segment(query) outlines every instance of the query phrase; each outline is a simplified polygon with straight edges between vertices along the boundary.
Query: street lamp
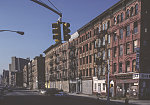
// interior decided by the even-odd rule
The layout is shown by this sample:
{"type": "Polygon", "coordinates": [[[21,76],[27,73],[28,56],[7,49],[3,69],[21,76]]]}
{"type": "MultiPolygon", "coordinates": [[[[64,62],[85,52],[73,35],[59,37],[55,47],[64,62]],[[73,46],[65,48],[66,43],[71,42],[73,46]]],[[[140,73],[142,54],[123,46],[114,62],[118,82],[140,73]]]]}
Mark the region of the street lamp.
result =
{"type": "Polygon", "coordinates": [[[15,32],[21,35],[24,35],[24,32],[20,31],[16,31],[8,30],[0,30],[0,32],[8,31],[11,32],[15,32]]]}

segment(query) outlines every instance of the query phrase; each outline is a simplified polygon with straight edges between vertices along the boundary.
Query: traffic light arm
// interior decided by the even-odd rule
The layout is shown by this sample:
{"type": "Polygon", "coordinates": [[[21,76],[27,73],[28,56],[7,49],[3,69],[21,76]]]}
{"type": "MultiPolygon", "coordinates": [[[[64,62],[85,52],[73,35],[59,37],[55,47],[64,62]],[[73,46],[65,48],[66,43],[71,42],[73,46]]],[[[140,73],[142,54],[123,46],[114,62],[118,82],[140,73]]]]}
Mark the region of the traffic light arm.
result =
{"type": "Polygon", "coordinates": [[[59,15],[61,17],[62,17],[62,13],[61,13],[57,11],[45,4],[37,0],[30,0],[32,1],[42,6],[43,6],[48,9],[59,15]]]}

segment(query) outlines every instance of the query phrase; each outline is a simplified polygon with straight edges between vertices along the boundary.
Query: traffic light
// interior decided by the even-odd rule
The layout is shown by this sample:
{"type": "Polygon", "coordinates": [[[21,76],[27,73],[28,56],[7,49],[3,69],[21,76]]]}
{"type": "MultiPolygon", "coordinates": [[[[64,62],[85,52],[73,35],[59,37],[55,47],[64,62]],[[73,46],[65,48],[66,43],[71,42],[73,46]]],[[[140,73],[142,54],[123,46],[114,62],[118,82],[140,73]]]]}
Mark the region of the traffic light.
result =
{"type": "Polygon", "coordinates": [[[70,38],[71,37],[69,33],[70,33],[70,28],[69,30],[70,24],[69,23],[65,23],[64,21],[63,26],[63,31],[64,41],[68,41],[70,38]]]}
{"type": "Polygon", "coordinates": [[[52,29],[53,27],[52,32],[54,34],[53,37],[54,40],[55,38],[55,42],[61,42],[61,27],[59,22],[55,23],[52,23],[52,29]]]}

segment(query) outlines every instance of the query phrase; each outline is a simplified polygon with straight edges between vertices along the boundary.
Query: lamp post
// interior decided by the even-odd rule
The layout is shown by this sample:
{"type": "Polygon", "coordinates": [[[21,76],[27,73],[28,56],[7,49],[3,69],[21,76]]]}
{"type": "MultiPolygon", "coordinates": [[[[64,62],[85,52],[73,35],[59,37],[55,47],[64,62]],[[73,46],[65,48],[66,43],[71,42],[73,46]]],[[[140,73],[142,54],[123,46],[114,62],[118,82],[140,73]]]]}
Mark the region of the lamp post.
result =
{"type": "Polygon", "coordinates": [[[21,35],[24,35],[24,32],[20,31],[7,30],[0,30],[0,32],[8,31],[11,32],[15,32],[21,35]]]}

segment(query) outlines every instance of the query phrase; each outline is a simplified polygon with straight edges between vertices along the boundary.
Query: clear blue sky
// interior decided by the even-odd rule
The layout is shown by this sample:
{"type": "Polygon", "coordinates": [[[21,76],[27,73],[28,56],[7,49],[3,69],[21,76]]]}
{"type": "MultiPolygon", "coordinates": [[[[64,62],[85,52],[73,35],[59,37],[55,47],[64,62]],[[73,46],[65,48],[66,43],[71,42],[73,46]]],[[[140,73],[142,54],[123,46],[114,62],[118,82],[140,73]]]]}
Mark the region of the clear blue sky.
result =
{"type": "MultiPolygon", "coordinates": [[[[40,54],[51,45],[55,43],[52,38],[52,31],[51,24],[56,22],[59,16],[47,9],[29,0],[1,0],[0,3],[0,30],[15,30],[24,31],[26,35],[22,36],[12,32],[0,32],[0,72],[1,74],[3,69],[8,69],[9,66],[8,66],[11,62],[11,57],[14,56],[25,58],[29,57],[32,59],[40,54]]],[[[120,0],[50,0],[63,14],[63,21],[65,22],[69,22],[71,25],[70,30],[71,28],[71,34],[73,34],[77,30],[100,14],[111,6],[118,2],[120,0]]],[[[47,4],[52,7],[52,5],[47,1],[49,0],[40,0],[47,4]]]]}

